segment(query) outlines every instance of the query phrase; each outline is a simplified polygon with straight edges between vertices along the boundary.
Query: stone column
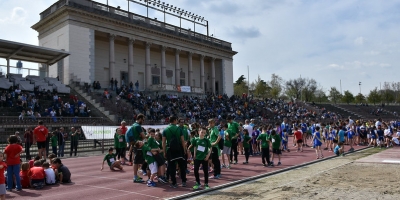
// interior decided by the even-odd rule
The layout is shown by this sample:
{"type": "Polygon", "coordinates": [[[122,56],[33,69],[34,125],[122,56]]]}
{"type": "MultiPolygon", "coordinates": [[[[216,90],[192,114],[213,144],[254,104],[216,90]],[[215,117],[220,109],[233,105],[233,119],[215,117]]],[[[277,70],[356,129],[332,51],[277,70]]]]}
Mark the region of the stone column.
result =
{"type": "Polygon", "coordinates": [[[200,86],[203,90],[204,91],[205,91],[204,84],[204,57],[205,57],[204,55],[200,55],[200,86]]]}
{"type": "Polygon", "coordinates": [[[180,49],[176,49],[175,54],[175,85],[180,85],[180,71],[181,73],[180,66],[179,57],[180,49]]]}
{"type": "Polygon", "coordinates": [[[192,52],[188,52],[188,86],[194,87],[194,85],[192,85],[192,75],[193,71],[192,67],[193,69],[192,64],[192,52]]]}
{"type": "Polygon", "coordinates": [[[215,82],[215,58],[211,58],[211,77],[212,79],[211,83],[212,93],[214,94],[216,93],[215,82]]]}
{"type": "Polygon", "coordinates": [[[107,80],[107,83],[109,83],[111,78],[114,78],[114,81],[117,77],[115,75],[115,51],[114,44],[115,36],[114,34],[110,34],[109,37],[109,80],[107,80]]]}
{"type": "Polygon", "coordinates": [[[146,41],[145,60],[145,90],[149,90],[151,85],[152,85],[152,77],[151,70],[150,55],[150,51],[151,43],[147,42],[146,41]]]}
{"type": "Polygon", "coordinates": [[[165,57],[166,46],[161,46],[161,83],[163,84],[167,84],[166,67],[166,55],[165,57]]]}
{"type": "Polygon", "coordinates": [[[133,39],[129,39],[128,48],[129,46],[128,51],[128,76],[129,82],[126,83],[128,86],[130,82],[131,82],[135,83],[136,81],[134,79],[134,72],[133,55],[133,45],[135,40],[133,39]]]}

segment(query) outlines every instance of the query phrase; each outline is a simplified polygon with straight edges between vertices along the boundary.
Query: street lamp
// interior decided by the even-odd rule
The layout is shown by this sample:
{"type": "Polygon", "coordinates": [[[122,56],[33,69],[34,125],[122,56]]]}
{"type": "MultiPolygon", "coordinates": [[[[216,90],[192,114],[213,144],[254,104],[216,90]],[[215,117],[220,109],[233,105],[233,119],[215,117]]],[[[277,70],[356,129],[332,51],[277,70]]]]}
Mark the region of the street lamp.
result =
{"type": "Polygon", "coordinates": [[[361,82],[359,82],[359,83],[360,95],[361,93],[361,82]]]}

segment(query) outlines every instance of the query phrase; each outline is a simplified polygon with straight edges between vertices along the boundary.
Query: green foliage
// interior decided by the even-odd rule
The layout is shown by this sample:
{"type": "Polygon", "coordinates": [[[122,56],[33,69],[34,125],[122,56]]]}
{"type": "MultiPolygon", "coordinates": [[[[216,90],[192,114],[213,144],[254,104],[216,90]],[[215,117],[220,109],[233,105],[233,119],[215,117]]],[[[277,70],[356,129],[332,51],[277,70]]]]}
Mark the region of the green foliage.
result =
{"type": "Polygon", "coordinates": [[[355,102],[357,103],[361,103],[365,102],[366,98],[363,94],[359,93],[358,94],[355,98],[355,102]]]}
{"type": "Polygon", "coordinates": [[[248,87],[246,83],[247,82],[241,82],[241,84],[234,84],[234,95],[238,95],[240,96],[244,93],[248,94],[247,93],[248,91],[248,87]]]}
{"type": "Polygon", "coordinates": [[[317,83],[315,79],[306,79],[305,82],[305,86],[303,90],[302,89],[303,97],[307,102],[312,101],[315,96],[315,93],[317,89],[318,88],[317,83]]]}
{"type": "Polygon", "coordinates": [[[301,97],[301,93],[303,88],[304,88],[306,81],[306,79],[300,77],[296,79],[292,79],[286,82],[285,81],[285,85],[286,91],[285,92],[287,96],[298,99],[302,98],[301,97]]]}
{"type": "Polygon", "coordinates": [[[258,78],[255,80],[254,85],[254,95],[259,96],[265,97],[266,96],[268,91],[270,88],[267,83],[263,80],[262,81],[259,75],[258,78]]]}
{"type": "Polygon", "coordinates": [[[341,100],[343,96],[342,95],[337,89],[336,87],[331,87],[330,91],[329,92],[329,97],[330,101],[336,104],[337,102],[337,101],[341,100]]]}
{"type": "Polygon", "coordinates": [[[348,104],[354,102],[355,99],[354,96],[350,91],[346,90],[344,93],[343,98],[342,96],[342,101],[348,104]]]}
{"type": "Polygon", "coordinates": [[[245,83],[246,77],[245,79],[244,75],[241,75],[238,79],[234,84],[237,85],[242,85],[240,84],[245,83]]]}
{"type": "Polygon", "coordinates": [[[369,103],[373,103],[375,106],[375,104],[380,102],[381,100],[381,96],[377,88],[377,87],[373,90],[371,90],[367,98],[367,99],[369,103]]]}
{"type": "Polygon", "coordinates": [[[270,96],[275,99],[279,97],[282,90],[282,82],[283,82],[282,78],[275,74],[272,74],[271,77],[271,79],[269,83],[270,88],[271,88],[269,92],[270,96]]]}

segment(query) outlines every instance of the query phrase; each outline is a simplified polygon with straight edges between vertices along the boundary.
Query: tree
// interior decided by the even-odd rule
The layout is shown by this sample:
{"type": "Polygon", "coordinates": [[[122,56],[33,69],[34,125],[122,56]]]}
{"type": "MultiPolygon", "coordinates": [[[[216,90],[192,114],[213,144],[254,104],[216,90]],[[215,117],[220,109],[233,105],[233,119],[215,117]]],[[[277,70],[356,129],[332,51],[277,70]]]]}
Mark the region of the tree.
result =
{"type": "Polygon", "coordinates": [[[305,81],[305,85],[303,90],[303,95],[305,99],[306,102],[312,101],[313,97],[315,96],[315,92],[317,89],[318,88],[317,83],[315,80],[316,79],[306,79],[305,81]]]}
{"type": "Polygon", "coordinates": [[[246,83],[247,82],[243,82],[240,84],[234,84],[234,95],[236,95],[241,96],[243,93],[247,93],[248,91],[248,87],[246,83]]]}
{"type": "Polygon", "coordinates": [[[279,97],[282,90],[282,82],[283,82],[282,78],[275,74],[272,74],[271,77],[271,79],[269,83],[270,88],[271,88],[269,93],[272,98],[277,98],[279,97]]]}
{"type": "Polygon", "coordinates": [[[285,90],[286,95],[292,98],[300,99],[301,97],[301,93],[303,88],[304,88],[306,81],[306,79],[300,77],[296,79],[292,79],[290,80],[285,82],[285,84],[286,92],[285,90]]]}
{"type": "Polygon", "coordinates": [[[348,104],[354,102],[354,98],[355,100],[354,96],[350,91],[346,90],[344,93],[344,96],[342,97],[342,101],[348,104]]]}
{"type": "Polygon", "coordinates": [[[366,99],[364,95],[360,93],[358,93],[358,94],[355,98],[355,102],[358,103],[363,103],[365,100],[366,99]]]}
{"type": "Polygon", "coordinates": [[[318,102],[322,103],[323,102],[328,102],[328,98],[325,93],[322,89],[317,89],[315,92],[315,96],[318,102]]]}
{"type": "Polygon", "coordinates": [[[269,87],[267,83],[258,76],[259,77],[255,80],[254,85],[255,85],[254,90],[254,94],[258,96],[263,96],[264,98],[267,93],[269,87]]]}
{"type": "Polygon", "coordinates": [[[246,77],[245,79],[244,75],[241,75],[237,80],[235,83],[235,85],[239,85],[243,83],[244,82],[245,82],[246,77]]]}
{"type": "Polygon", "coordinates": [[[370,91],[370,92],[367,98],[368,102],[373,103],[374,105],[379,102],[381,101],[381,96],[376,86],[375,89],[370,91]]]}
{"type": "Polygon", "coordinates": [[[336,104],[338,100],[342,99],[342,94],[338,91],[336,87],[331,87],[331,88],[329,92],[329,96],[330,100],[334,102],[334,104],[336,104]]]}
{"type": "Polygon", "coordinates": [[[382,95],[382,100],[386,101],[386,103],[389,103],[394,101],[395,99],[394,95],[394,91],[392,91],[390,87],[390,83],[386,82],[384,82],[383,89],[383,91],[381,91],[382,95]]]}

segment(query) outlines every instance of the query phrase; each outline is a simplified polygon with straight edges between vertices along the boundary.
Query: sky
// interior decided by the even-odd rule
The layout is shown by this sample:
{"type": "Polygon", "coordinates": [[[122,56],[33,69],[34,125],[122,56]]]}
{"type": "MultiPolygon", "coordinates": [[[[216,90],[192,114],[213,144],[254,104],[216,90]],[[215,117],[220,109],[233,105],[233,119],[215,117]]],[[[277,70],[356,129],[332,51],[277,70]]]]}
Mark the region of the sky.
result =
{"type": "MultiPolygon", "coordinates": [[[[371,0],[327,0],[323,1],[309,0],[164,0],[164,2],[204,17],[209,23],[209,33],[215,37],[232,43],[233,50],[239,52],[234,57],[234,80],[243,75],[247,78],[249,66],[250,82],[254,81],[259,76],[264,80],[269,81],[272,73],[278,74],[284,81],[301,77],[314,79],[327,94],[332,86],[343,91],[348,90],[354,94],[361,92],[366,95],[375,87],[379,88],[386,82],[399,82],[396,69],[399,69],[400,53],[400,1],[390,0],[381,1],[371,0]]],[[[39,21],[39,14],[55,2],[55,0],[0,0],[0,38],[20,42],[38,45],[37,32],[30,28],[34,24],[39,21]]],[[[126,0],[108,0],[109,5],[128,10],[128,4],[126,0]]],[[[146,10],[133,3],[129,3],[130,10],[142,15],[146,15],[146,10]]],[[[163,20],[163,14],[150,10],[149,17],[163,20]]],[[[179,20],[167,16],[166,22],[179,26],[179,20]]],[[[184,21],[181,26],[193,29],[193,24],[184,21]]],[[[196,26],[196,31],[206,34],[205,27],[196,26]]],[[[95,0],[106,5],[107,0],[95,0]]],[[[26,63],[23,67],[38,66],[26,63]]],[[[4,65],[6,60],[0,59],[0,65],[4,65]]],[[[15,61],[10,64],[15,65],[15,61]]]]}

